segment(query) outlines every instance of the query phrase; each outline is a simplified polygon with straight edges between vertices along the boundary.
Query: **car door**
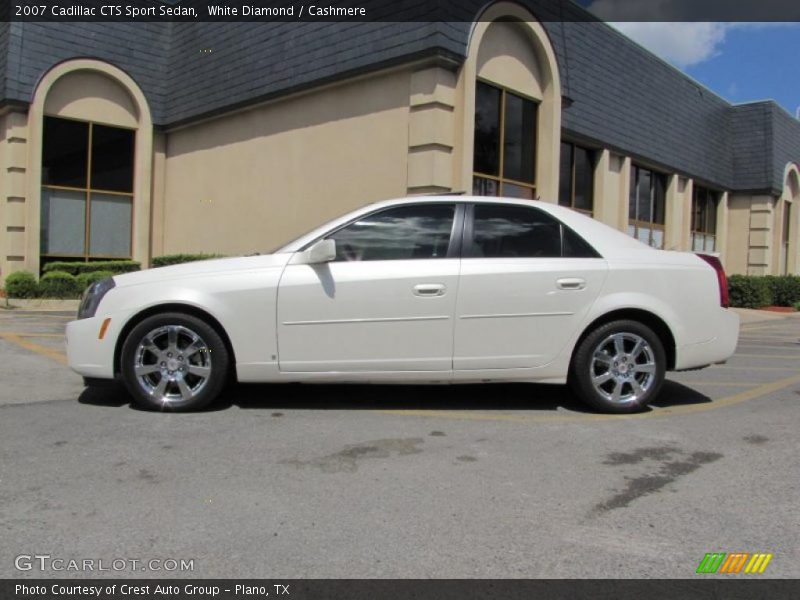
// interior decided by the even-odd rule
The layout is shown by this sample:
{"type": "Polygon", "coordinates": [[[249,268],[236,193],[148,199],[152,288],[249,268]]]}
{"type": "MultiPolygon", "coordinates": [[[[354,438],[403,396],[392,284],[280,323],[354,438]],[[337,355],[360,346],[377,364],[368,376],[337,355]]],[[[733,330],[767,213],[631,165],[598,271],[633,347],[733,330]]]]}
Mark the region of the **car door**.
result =
{"type": "Polygon", "coordinates": [[[280,369],[287,372],[446,371],[452,370],[454,318],[460,260],[458,256],[463,219],[463,206],[454,202],[407,204],[388,208],[363,216],[324,237],[336,241],[336,260],[317,265],[288,264],[282,276],[278,293],[277,325],[280,369]]]}
{"type": "Polygon", "coordinates": [[[464,250],[456,311],[454,370],[525,368],[546,365],[558,355],[597,297],[606,275],[607,265],[587,243],[549,214],[534,207],[496,203],[478,203],[467,208],[464,238],[464,250]]]}

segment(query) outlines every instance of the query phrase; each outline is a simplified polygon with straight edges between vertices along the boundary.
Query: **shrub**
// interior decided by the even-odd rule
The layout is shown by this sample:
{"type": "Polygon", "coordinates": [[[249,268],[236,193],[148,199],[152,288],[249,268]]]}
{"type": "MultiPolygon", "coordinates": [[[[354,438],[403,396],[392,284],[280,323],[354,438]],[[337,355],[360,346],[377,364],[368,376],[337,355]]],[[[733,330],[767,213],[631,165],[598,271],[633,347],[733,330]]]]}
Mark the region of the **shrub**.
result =
{"type": "Polygon", "coordinates": [[[770,305],[773,303],[771,287],[765,277],[748,276],[740,275],[733,275],[728,278],[730,307],[749,308],[759,308],[770,305]]]}
{"type": "Polygon", "coordinates": [[[5,285],[5,293],[8,298],[34,298],[38,296],[39,291],[39,287],[35,277],[32,273],[25,271],[20,271],[9,274],[6,278],[5,285]]]}
{"type": "Polygon", "coordinates": [[[796,302],[800,301],[800,276],[769,276],[765,278],[770,286],[773,304],[779,306],[793,306],[796,302]]]}
{"type": "Polygon", "coordinates": [[[75,262],[59,261],[48,263],[43,267],[43,272],[46,273],[57,271],[64,272],[76,276],[82,273],[86,273],[100,271],[109,271],[115,274],[125,273],[140,270],[141,266],[139,262],[127,260],[118,260],[116,261],[107,261],[85,262],[73,261],[75,262]]]}
{"type": "Polygon", "coordinates": [[[178,264],[224,257],[224,255],[214,254],[194,253],[196,254],[177,254],[154,257],[152,260],[152,267],[160,267],[178,264]]]}
{"type": "Polygon", "coordinates": [[[92,284],[100,280],[111,277],[115,274],[110,271],[93,271],[91,272],[82,273],[76,276],[76,278],[78,288],[81,293],[92,284]]]}
{"type": "Polygon", "coordinates": [[[74,298],[78,296],[80,292],[76,278],[69,273],[61,271],[51,271],[44,274],[39,282],[40,296],[46,298],[74,298]]]}

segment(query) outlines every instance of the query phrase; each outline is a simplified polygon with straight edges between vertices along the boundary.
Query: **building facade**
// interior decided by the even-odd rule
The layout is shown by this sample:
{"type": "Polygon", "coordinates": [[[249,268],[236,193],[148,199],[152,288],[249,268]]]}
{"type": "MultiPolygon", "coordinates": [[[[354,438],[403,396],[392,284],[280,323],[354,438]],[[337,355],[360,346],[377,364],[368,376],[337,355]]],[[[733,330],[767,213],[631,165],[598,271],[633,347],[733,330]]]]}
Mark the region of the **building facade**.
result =
{"type": "Polygon", "coordinates": [[[346,211],[373,201],[416,194],[454,191],[533,198],[566,204],[661,249],[717,251],[730,273],[779,274],[800,272],[800,123],[771,100],[733,106],[601,22],[591,20],[568,0],[460,4],[463,19],[449,23],[0,23],[0,276],[22,269],[38,273],[46,261],[132,258],[146,265],[153,256],[182,252],[263,253],[346,211]]]}

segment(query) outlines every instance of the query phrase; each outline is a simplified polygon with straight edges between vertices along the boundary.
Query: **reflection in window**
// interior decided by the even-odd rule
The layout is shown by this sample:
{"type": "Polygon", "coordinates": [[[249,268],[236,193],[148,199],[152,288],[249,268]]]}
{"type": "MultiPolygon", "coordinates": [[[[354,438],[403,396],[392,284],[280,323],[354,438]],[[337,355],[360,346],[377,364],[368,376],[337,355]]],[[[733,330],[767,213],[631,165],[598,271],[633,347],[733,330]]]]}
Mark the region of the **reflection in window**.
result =
{"type": "Polygon", "coordinates": [[[494,196],[498,195],[533,199],[535,195],[535,165],[537,106],[536,102],[480,81],[476,85],[476,91],[473,194],[477,195],[494,196]]]}
{"type": "Polygon", "coordinates": [[[361,261],[427,259],[446,258],[448,251],[455,210],[454,204],[430,204],[405,206],[389,209],[363,218],[330,235],[329,239],[336,240],[337,261],[361,261]]]}
{"type": "Polygon", "coordinates": [[[497,258],[502,257],[561,257],[561,230],[560,223],[542,211],[521,206],[508,206],[485,204],[477,204],[474,210],[473,240],[470,253],[471,257],[497,258]]]}
{"type": "Polygon", "coordinates": [[[693,251],[713,252],[716,250],[717,208],[720,196],[719,192],[697,185],[693,187],[692,206],[692,219],[691,226],[693,251]]]}
{"type": "Polygon", "coordinates": [[[595,153],[585,148],[570,143],[562,142],[561,147],[560,168],[559,201],[560,205],[569,207],[591,216],[593,211],[593,200],[595,153]]]}
{"type": "Polygon", "coordinates": [[[131,244],[135,131],[127,129],[68,119],[45,117],[43,128],[41,234],[41,253],[44,258],[130,258],[131,244]]]}
{"type": "Polygon", "coordinates": [[[648,170],[634,165],[631,169],[629,208],[629,234],[643,243],[658,248],[664,248],[664,231],[667,179],[666,175],[648,170]]]}

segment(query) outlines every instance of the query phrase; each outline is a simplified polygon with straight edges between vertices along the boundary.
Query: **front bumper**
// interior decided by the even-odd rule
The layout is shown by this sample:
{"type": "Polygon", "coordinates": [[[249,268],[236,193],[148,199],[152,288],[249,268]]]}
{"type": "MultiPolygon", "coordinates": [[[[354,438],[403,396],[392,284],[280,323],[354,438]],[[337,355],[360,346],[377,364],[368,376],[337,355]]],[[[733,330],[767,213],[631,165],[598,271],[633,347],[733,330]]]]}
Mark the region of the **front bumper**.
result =
{"type": "Polygon", "coordinates": [[[99,338],[101,326],[107,315],[100,316],[69,322],[66,327],[66,348],[68,364],[71,369],[84,377],[102,379],[114,379],[114,359],[115,343],[119,332],[117,328],[120,324],[120,319],[116,320],[112,318],[103,338],[99,338]]]}

